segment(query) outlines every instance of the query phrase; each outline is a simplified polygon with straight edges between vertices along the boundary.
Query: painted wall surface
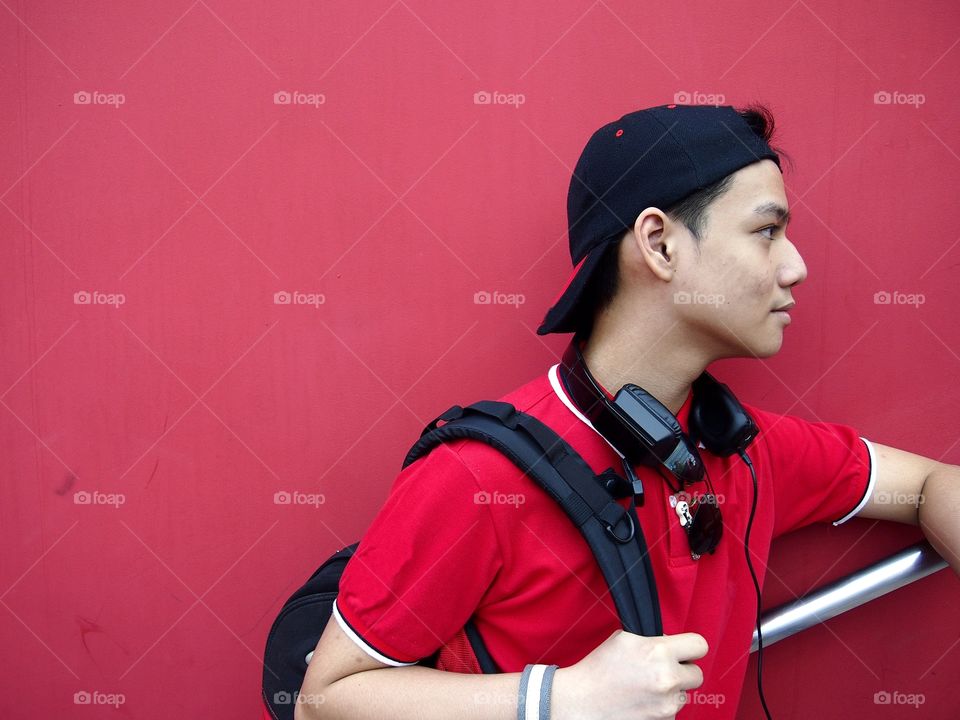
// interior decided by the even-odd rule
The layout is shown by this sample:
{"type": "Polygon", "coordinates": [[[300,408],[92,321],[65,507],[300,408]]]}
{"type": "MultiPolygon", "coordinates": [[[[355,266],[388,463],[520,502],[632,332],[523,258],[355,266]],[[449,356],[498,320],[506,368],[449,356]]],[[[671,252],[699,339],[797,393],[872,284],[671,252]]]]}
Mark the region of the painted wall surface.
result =
{"type": "MultiPolygon", "coordinates": [[[[960,164],[958,6],[949,3],[709,2],[666,3],[576,0],[489,4],[422,0],[264,3],[184,0],[175,2],[9,3],[0,14],[0,122],[4,139],[0,156],[0,482],[1,717],[258,717],[262,645],[282,602],[329,553],[361,536],[424,424],[449,405],[500,396],[556,363],[567,337],[538,338],[534,330],[570,272],[564,203],[571,170],[591,131],[630,110],[666,103],[767,103],[777,117],[780,144],[795,161],[784,177],[794,218],[790,233],[809,269],[781,354],[767,360],[724,361],[713,368],[744,400],[778,412],[852,424],[868,438],[951,463],[960,463],[957,418],[960,335],[956,312],[960,238],[954,221],[960,164]],[[514,296],[512,304],[477,302],[494,291],[514,296]]],[[[765,656],[765,687],[776,718],[958,717],[959,582],[948,570],[775,646],[765,656]]],[[[855,520],[840,528],[810,527],[775,545],[764,601],[771,606],[883,557],[921,537],[916,529],[855,520]]],[[[739,702],[741,718],[758,717],[752,669],[739,702]]]]}

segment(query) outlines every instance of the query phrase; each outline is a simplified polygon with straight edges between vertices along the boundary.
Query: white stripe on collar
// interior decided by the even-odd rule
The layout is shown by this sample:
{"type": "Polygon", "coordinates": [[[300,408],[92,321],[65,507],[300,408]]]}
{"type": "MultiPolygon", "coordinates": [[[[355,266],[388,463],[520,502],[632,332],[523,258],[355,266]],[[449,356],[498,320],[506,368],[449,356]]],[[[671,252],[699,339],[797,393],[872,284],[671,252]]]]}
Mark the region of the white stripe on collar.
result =
{"type": "Polygon", "coordinates": [[[549,369],[548,374],[550,383],[555,393],[567,408],[580,420],[589,427],[613,449],[620,458],[624,457],[593,425],[575,406],[567,395],[559,379],[558,370],[559,362],[549,369]]]}

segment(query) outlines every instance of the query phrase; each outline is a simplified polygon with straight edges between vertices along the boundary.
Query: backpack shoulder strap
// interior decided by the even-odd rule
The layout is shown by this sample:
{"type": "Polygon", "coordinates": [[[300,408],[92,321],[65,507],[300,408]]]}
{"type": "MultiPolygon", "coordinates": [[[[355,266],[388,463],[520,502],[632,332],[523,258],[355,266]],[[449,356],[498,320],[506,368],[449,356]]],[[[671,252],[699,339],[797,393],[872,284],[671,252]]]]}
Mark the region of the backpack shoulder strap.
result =
{"type": "Polygon", "coordinates": [[[624,509],[596,480],[596,475],[579,454],[553,430],[533,416],[516,410],[511,404],[497,401],[481,401],[466,407],[455,405],[428,424],[405,458],[404,468],[443,442],[466,438],[478,440],[493,446],[512,460],[514,464],[558,502],[583,535],[600,567],[625,630],[637,634],[653,636],[662,634],[662,623],[655,584],[646,544],[634,508],[624,509]]]}

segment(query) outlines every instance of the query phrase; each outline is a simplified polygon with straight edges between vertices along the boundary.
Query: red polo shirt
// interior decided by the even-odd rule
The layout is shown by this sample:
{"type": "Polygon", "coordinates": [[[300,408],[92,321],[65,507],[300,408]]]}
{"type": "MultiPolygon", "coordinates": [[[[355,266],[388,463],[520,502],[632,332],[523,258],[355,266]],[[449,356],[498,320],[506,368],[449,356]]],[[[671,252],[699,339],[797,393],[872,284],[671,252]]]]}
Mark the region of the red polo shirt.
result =
{"type": "MultiPolygon", "coordinates": [[[[509,459],[481,441],[461,440],[440,446],[402,471],[343,575],[333,617],[369,655],[391,665],[411,664],[443,648],[440,667],[456,670],[463,625],[472,617],[494,660],[504,672],[520,672],[528,662],[570,666],[584,657],[621,625],[603,577],[585,541],[557,503],[525,477],[509,459]]],[[[637,513],[651,554],[665,633],[698,632],[706,638],[710,651],[699,663],[705,679],[684,710],[684,718],[732,718],[736,712],[755,620],[755,594],[744,556],[743,543],[752,497],[751,472],[738,457],[720,458],[701,448],[700,452],[721,505],[724,533],[715,553],[693,561],[685,534],[669,501],[672,492],[652,468],[635,466],[647,499],[637,513]]],[[[771,413],[744,404],[761,431],[747,451],[758,474],[759,498],[750,540],[755,569],[762,584],[772,538],[814,522],[842,522],[857,513],[872,492],[874,476],[873,449],[852,427],[771,413]]],[[[611,467],[623,474],[620,456],[575,409],[559,381],[555,365],[550,371],[501,398],[553,428],[599,473],[611,467]]],[[[686,432],[691,396],[689,395],[676,417],[686,432]]]]}

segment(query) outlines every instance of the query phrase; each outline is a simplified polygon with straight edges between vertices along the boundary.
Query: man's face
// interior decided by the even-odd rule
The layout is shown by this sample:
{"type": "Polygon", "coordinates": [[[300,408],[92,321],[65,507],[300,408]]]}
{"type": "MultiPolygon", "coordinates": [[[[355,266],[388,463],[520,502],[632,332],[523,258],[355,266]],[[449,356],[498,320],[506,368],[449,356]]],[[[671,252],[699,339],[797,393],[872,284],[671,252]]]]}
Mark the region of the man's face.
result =
{"type": "Polygon", "coordinates": [[[687,293],[673,297],[680,315],[689,329],[703,340],[718,357],[756,356],[767,357],[779,351],[789,316],[772,311],[793,301],[792,288],[806,277],[806,267],[796,248],[786,237],[786,219],[778,215],[774,208],[788,209],[781,173],[773,161],[766,159],[742,168],[734,174],[730,188],[708,206],[705,231],[699,245],[699,255],[692,245],[684,245],[683,260],[678,270],[678,291],[687,293]]]}

